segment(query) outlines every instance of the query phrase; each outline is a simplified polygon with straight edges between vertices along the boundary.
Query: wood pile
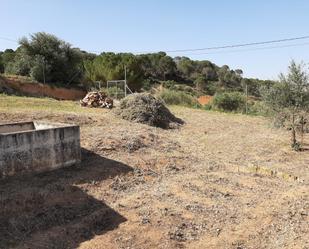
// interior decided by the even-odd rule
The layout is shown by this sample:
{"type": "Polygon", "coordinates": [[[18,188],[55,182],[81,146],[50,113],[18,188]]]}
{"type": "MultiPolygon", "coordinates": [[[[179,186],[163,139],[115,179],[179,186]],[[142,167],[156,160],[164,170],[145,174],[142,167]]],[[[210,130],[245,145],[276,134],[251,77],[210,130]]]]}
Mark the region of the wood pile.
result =
{"type": "Polygon", "coordinates": [[[81,101],[80,99],[80,103],[82,107],[87,107],[104,108],[112,108],[113,106],[113,99],[109,98],[105,92],[89,92],[81,101]]]}

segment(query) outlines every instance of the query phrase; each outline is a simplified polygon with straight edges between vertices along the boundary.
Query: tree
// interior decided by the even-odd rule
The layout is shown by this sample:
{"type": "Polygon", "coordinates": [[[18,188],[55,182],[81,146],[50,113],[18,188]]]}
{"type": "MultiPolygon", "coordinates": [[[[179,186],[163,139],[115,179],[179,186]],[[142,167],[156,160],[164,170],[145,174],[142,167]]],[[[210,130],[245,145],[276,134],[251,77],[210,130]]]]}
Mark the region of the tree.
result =
{"type": "Polygon", "coordinates": [[[174,60],[169,56],[167,56],[165,52],[157,52],[159,53],[146,54],[140,55],[138,56],[140,64],[141,67],[144,72],[146,78],[151,78],[155,81],[165,80],[169,80],[173,78],[172,77],[176,72],[176,64],[174,60]]]}
{"type": "Polygon", "coordinates": [[[301,143],[298,142],[296,134],[298,125],[302,126],[300,127],[301,134],[303,134],[303,129],[304,119],[309,110],[309,77],[307,72],[304,68],[304,64],[296,64],[295,61],[292,61],[289,67],[288,75],[279,74],[280,81],[272,86],[263,90],[263,96],[265,101],[274,112],[276,116],[284,117],[286,124],[291,131],[291,145],[293,149],[298,150],[301,148],[301,143]]]}
{"type": "Polygon", "coordinates": [[[23,49],[18,49],[15,56],[14,55],[14,59],[6,64],[5,68],[5,72],[11,74],[15,74],[25,76],[29,76],[31,68],[31,65],[33,62],[30,56],[23,52],[20,51],[23,49]]]}
{"type": "Polygon", "coordinates": [[[15,51],[11,49],[7,49],[3,52],[0,52],[0,73],[3,73],[7,71],[6,69],[10,64],[11,63],[13,62],[15,55],[15,51]]]}
{"type": "Polygon", "coordinates": [[[261,92],[259,91],[263,88],[270,88],[276,82],[269,80],[264,80],[249,78],[242,78],[241,82],[241,86],[244,92],[245,91],[247,87],[248,93],[248,94],[257,97],[261,97],[261,92]]]}
{"type": "Polygon", "coordinates": [[[124,79],[124,69],[126,66],[127,72],[127,81],[130,88],[134,90],[138,90],[141,88],[143,80],[143,72],[140,66],[140,62],[138,57],[132,54],[128,53],[121,53],[117,54],[113,53],[103,53],[92,60],[86,60],[84,63],[85,75],[87,80],[94,81],[103,81],[124,79]]]}
{"type": "Polygon", "coordinates": [[[2,57],[3,52],[0,52],[0,73],[4,73],[4,65],[2,57]]]}
{"type": "Polygon", "coordinates": [[[218,73],[219,87],[225,90],[241,91],[242,90],[241,83],[242,77],[239,70],[235,71],[230,69],[227,65],[223,65],[218,71],[218,73]]]}
{"type": "Polygon", "coordinates": [[[196,63],[188,58],[189,57],[182,57],[178,60],[177,64],[177,68],[181,74],[183,78],[192,80],[192,75],[194,74],[196,66],[196,63]]]}
{"type": "Polygon", "coordinates": [[[140,90],[143,84],[147,88],[151,88],[153,84],[157,84],[163,81],[173,81],[183,85],[195,86],[208,94],[213,94],[227,90],[230,91],[242,91],[243,87],[242,80],[242,69],[231,70],[227,65],[220,67],[208,60],[192,60],[187,57],[170,57],[165,52],[161,52],[136,55],[129,53],[117,53],[105,52],[99,55],[89,53],[73,47],[68,43],[51,34],[40,32],[31,35],[29,38],[22,38],[16,51],[8,49],[0,54],[0,73],[5,73],[29,76],[38,81],[54,84],[58,83],[66,85],[84,83],[90,83],[96,81],[104,81],[124,78],[124,67],[127,67],[127,78],[129,86],[135,90],[140,90]]]}
{"type": "Polygon", "coordinates": [[[237,75],[242,76],[243,75],[243,71],[240,69],[236,69],[235,72],[237,75]]]}
{"type": "Polygon", "coordinates": [[[161,74],[164,81],[166,80],[166,76],[170,76],[175,73],[176,69],[176,65],[172,58],[168,56],[163,56],[165,57],[161,57],[158,63],[158,66],[159,74],[161,74]]]}
{"type": "Polygon", "coordinates": [[[17,74],[30,76],[34,79],[40,81],[44,81],[52,83],[58,82],[68,84],[75,83],[79,83],[81,77],[82,63],[82,54],[79,49],[72,48],[70,44],[63,41],[53,35],[41,32],[30,35],[30,39],[24,38],[20,39],[20,46],[17,50],[12,65],[10,65],[9,70],[17,74]]]}
{"type": "Polygon", "coordinates": [[[205,76],[201,75],[194,81],[194,84],[197,90],[202,91],[206,90],[207,84],[207,80],[205,76]]]}
{"type": "Polygon", "coordinates": [[[140,66],[140,61],[138,57],[130,53],[122,53],[124,54],[120,54],[120,62],[117,67],[118,74],[120,79],[125,77],[124,76],[124,69],[126,66],[127,78],[127,82],[129,86],[133,91],[136,90],[140,90],[141,87],[144,79],[144,75],[143,71],[140,66]]]}
{"type": "Polygon", "coordinates": [[[204,67],[202,70],[202,73],[205,77],[207,80],[216,81],[217,79],[217,74],[216,69],[212,66],[206,66],[208,67],[204,67]]]}
{"type": "Polygon", "coordinates": [[[5,66],[9,63],[13,61],[16,53],[15,52],[13,49],[6,49],[2,54],[2,59],[5,66]]]}

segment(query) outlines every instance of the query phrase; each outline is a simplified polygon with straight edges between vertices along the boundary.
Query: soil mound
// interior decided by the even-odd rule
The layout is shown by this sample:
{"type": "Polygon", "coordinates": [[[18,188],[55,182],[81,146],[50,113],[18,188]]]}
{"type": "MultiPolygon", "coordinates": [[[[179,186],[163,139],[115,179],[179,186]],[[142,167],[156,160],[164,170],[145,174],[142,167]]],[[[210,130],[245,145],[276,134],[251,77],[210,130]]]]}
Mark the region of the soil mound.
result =
{"type": "Polygon", "coordinates": [[[182,120],[174,116],[164,104],[162,101],[156,98],[152,95],[148,93],[140,93],[138,94],[133,94],[128,96],[121,101],[119,107],[115,110],[116,114],[122,117],[123,119],[140,123],[147,124],[151,126],[159,127],[164,129],[175,128],[184,123],[182,120]]]}

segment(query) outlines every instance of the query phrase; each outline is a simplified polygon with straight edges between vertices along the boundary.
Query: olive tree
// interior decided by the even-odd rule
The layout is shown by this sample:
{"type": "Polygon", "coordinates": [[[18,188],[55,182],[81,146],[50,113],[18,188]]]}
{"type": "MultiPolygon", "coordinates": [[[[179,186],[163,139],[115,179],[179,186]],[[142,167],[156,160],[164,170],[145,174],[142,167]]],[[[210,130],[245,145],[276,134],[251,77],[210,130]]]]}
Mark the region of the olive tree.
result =
{"type": "Polygon", "coordinates": [[[304,129],[305,118],[308,113],[309,109],[309,79],[308,74],[303,64],[298,64],[292,61],[289,66],[287,75],[280,74],[279,77],[280,81],[267,88],[262,89],[262,94],[265,101],[272,110],[276,117],[281,117],[285,124],[291,131],[291,145],[293,149],[297,150],[301,150],[301,144],[297,138],[297,133],[298,129],[303,135],[304,129]]]}

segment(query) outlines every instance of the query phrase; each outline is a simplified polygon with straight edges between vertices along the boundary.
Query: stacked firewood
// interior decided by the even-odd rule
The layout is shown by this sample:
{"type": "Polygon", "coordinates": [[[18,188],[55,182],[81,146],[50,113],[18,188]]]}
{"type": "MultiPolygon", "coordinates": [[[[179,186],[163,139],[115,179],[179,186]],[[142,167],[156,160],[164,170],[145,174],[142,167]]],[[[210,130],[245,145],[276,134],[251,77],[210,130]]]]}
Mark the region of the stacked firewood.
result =
{"type": "Polygon", "coordinates": [[[109,98],[105,92],[89,92],[80,102],[81,106],[86,107],[105,108],[112,108],[113,106],[113,99],[109,98]]]}

